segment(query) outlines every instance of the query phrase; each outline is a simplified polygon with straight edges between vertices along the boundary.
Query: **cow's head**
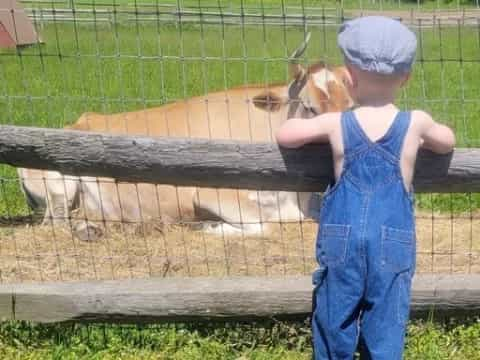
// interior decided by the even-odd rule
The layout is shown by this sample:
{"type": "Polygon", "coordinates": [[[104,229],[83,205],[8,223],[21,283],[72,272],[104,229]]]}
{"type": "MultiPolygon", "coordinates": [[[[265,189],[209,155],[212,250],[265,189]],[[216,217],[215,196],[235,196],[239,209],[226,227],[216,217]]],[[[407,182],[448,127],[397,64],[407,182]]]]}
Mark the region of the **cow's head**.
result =
{"type": "Polygon", "coordinates": [[[328,112],[342,111],[354,105],[348,91],[348,86],[350,79],[347,69],[342,66],[334,67],[330,67],[322,63],[317,63],[305,68],[299,63],[299,59],[305,51],[310,37],[310,32],[303,43],[294,51],[289,60],[290,72],[293,79],[288,88],[287,94],[281,94],[268,90],[254,97],[253,102],[256,107],[263,110],[271,112],[276,112],[288,105],[287,118],[297,117],[302,118],[310,118],[323,113],[328,112]]]}

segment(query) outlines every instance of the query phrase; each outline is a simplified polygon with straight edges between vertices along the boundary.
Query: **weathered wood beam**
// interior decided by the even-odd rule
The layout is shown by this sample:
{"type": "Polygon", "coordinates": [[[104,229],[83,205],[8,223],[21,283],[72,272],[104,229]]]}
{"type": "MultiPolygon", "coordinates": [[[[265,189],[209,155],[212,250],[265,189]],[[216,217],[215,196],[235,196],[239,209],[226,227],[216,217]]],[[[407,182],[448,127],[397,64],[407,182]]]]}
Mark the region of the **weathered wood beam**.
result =
{"type": "MultiPolygon", "coordinates": [[[[244,277],[222,278],[168,278],[141,280],[110,281],[0,285],[0,318],[40,322],[93,321],[142,322],[230,319],[249,319],[275,317],[279,318],[306,317],[311,311],[312,288],[311,278],[307,276],[298,277],[244,277]]],[[[473,316],[480,314],[480,274],[475,275],[418,275],[414,280],[412,298],[412,312],[414,316],[422,316],[431,312],[436,316],[467,314],[473,316]]]]}
{"type": "MultiPolygon", "coordinates": [[[[322,191],[331,180],[333,173],[329,146],[307,146],[298,150],[279,149],[278,145],[270,143],[249,143],[219,140],[213,141],[198,139],[168,138],[152,138],[137,136],[122,136],[97,133],[11,126],[0,126],[0,162],[20,167],[57,170],[64,174],[109,177],[128,182],[145,182],[213,187],[301,191],[322,191]]],[[[427,151],[421,151],[417,164],[414,185],[417,192],[480,192],[480,149],[456,149],[453,154],[439,156],[427,151]]]]}

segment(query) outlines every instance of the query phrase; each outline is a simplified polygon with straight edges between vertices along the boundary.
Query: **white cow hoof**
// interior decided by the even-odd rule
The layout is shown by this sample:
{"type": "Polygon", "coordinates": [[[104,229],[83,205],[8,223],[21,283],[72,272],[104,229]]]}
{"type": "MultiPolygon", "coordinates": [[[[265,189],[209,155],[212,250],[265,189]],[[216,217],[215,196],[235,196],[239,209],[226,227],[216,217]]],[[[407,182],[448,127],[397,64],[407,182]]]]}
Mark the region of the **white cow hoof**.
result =
{"type": "Polygon", "coordinates": [[[73,226],[73,232],[75,236],[79,239],[83,241],[94,241],[99,239],[103,234],[103,230],[99,226],[85,221],[81,221],[83,222],[78,223],[73,226]]]}
{"type": "Polygon", "coordinates": [[[209,234],[220,236],[254,236],[263,234],[263,229],[262,224],[243,224],[236,226],[226,223],[209,223],[204,226],[204,231],[209,234]]]}
{"type": "Polygon", "coordinates": [[[203,231],[208,234],[212,235],[221,236],[236,236],[234,235],[240,236],[241,234],[241,229],[226,223],[216,222],[214,223],[208,223],[203,225],[203,231]]]}

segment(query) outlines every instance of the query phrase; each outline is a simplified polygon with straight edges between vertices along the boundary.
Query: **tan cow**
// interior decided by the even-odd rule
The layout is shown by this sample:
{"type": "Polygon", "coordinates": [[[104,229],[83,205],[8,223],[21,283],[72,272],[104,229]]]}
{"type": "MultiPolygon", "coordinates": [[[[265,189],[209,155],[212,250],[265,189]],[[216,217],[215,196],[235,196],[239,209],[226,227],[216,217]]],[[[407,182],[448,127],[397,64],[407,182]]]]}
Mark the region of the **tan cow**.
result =
{"type": "MultiPolygon", "coordinates": [[[[80,207],[87,222],[77,223],[76,235],[84,239],[90,239],[101,234],[96,223],[104,222],[140,222],[159,221],[163,223],[212,221],[204,225],[207,231],[223,234],[237,233],[256,234],[269,231],[263,222],[297,221],[309,215],[312,206],[311,193],[302,193],[196,188],[164,185],[117,183],[112,179],[102,178],[63,176],[57,172],[26,169],[19,169],[23,188],[31,205],[46,205],[45,219],[66,220],[73,208],[80,207]]],[[[92,113],[84,113],[70,129],[136,135],[186,137],[256,141],[272,141],[275,130],[287,117],[296,116],[307,118],[323,112],[342,110],[352,105],[344,85],[348,77],[343,67],[330,69],[322,64],[315,64],[306,70],[294,63],[292,67],[293,80],[290,85],[256,86],[247,86],[216,92],[163,106],[139,111],[107,115],[92,113]]]]}

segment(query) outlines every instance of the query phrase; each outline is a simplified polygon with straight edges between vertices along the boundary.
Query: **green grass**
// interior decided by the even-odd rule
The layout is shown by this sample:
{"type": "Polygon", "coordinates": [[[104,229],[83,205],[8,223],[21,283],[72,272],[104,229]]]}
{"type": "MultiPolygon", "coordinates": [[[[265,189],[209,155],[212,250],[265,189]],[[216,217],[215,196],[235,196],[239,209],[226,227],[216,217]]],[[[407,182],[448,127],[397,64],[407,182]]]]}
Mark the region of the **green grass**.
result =
{"type": "MultiPolygon", "coordinates": [[[[1,123],[6,124],[58,127],[74,122],[85,111],[118,112],[156,106],[175,100],[247,83],[288,82],[288,73],[286,57],[303,39],[304,30],[300,27],[222,25],[200,25],[149,22],[140,24],[129,22],[110,26],[100,23],[95,25],[54,23],[39,29],[45,44],[16,51],[0,50],[0,103],[1,123]]],[[[480,75],[480,37],[477,28],[444,28],[417,30],[419,41],[418,61],[412,79],[399,100],[399,105],[406,108],[421,108],[431,112],[435,118],[455,128],[460,146],[478,146],[480,138],[480,99],[478,95],[478,79],[480,75]]],[[[312,39],[305,58],[311,61],[321,59],[333,64],[339,64],[341,60],[336,44],[336,28],[311,25],[312,39]]],[[[463,211],[476,208],[480,197],[464,195],[419,196],[419,206],[433,206],[443,211],[463,211]]],[[[0,214],[7,215],[23,214],[27,212],[18,184],[14,181],[3,181],[0,188],[0,214]]],[[[4,178],[15,179],[14,169],[2,166],[0,173],[4,178]]]]}
{"type": "MultiPolygon", "coordinates": [[[[268,322],[247,324],[229,323],[196,325],[191,324],[135,326],[117,325],[34,325],[18,322],[0,324],[0,357],[5,360],[16,359],[187,359],[257,359],[278,359],[287,360],[311,358],[310,329],[307,323],[268,322]]],[[[480,322],[471,320],[466,324],[444,324],[432,322],[413,321],[408,329],[405,356],[406,360],[463,360],[480,360],[480,322]]]]}

